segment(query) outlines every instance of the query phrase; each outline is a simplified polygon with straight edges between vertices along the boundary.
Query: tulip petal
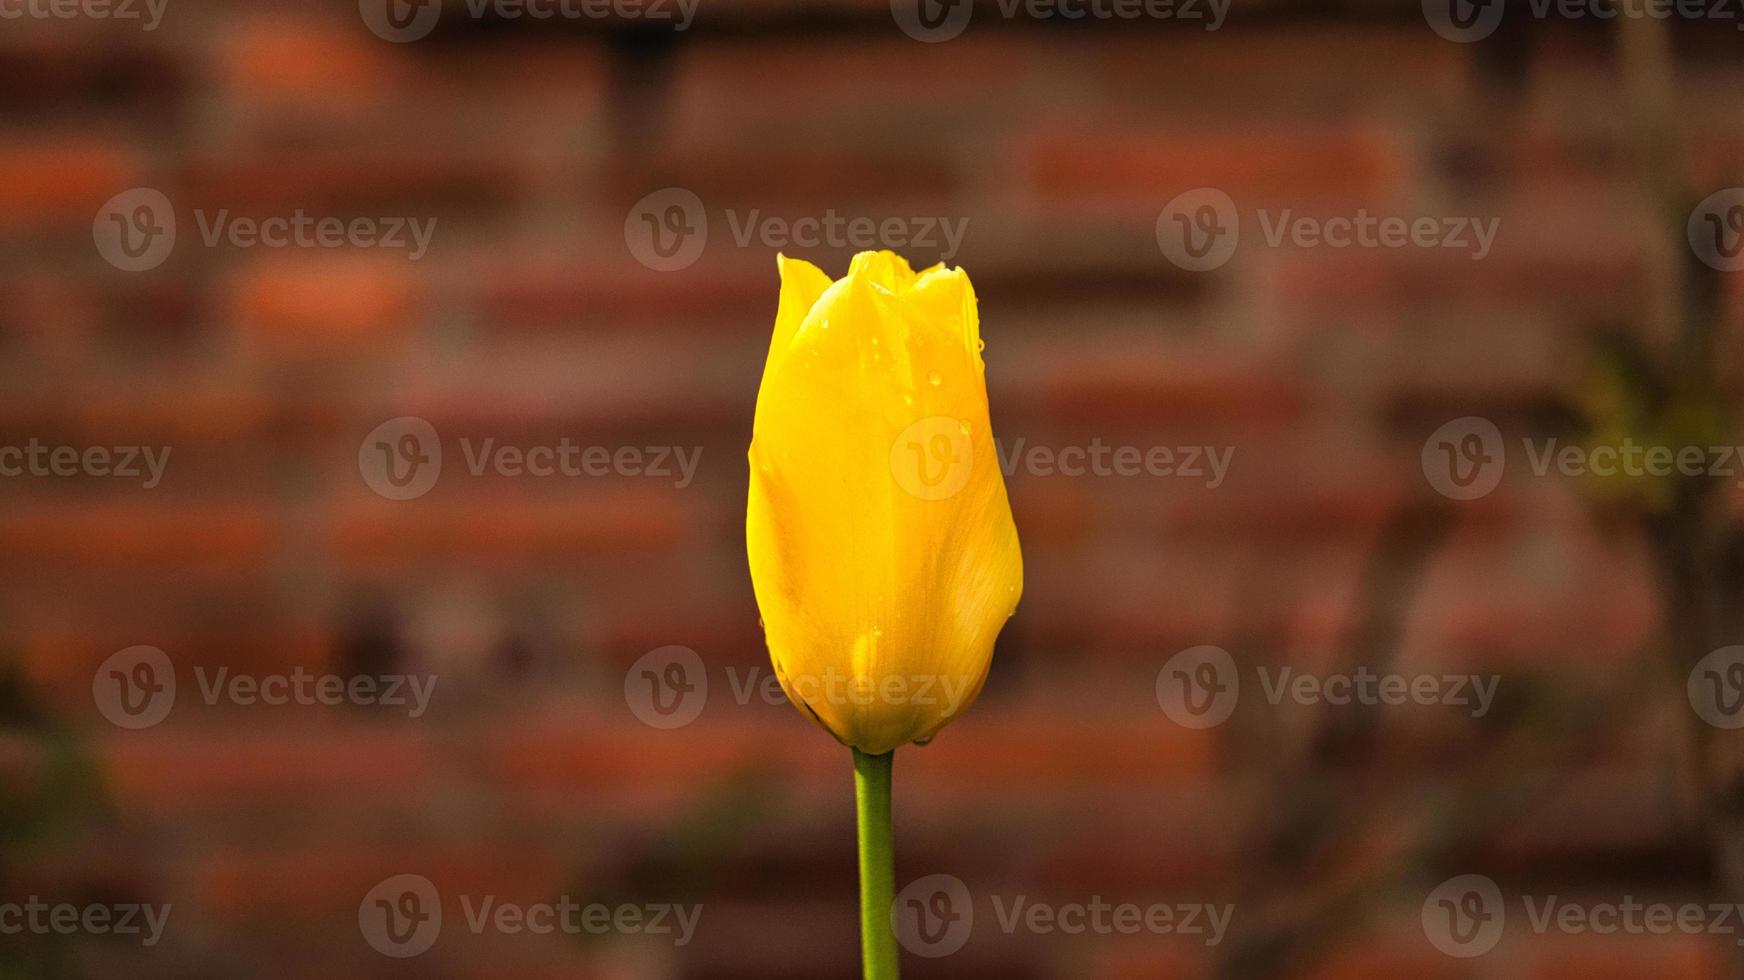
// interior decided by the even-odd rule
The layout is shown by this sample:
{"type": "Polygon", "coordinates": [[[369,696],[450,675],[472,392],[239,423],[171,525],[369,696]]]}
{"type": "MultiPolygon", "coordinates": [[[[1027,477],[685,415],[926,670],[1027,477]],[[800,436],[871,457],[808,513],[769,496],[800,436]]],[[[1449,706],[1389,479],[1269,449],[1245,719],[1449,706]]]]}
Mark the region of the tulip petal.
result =
{"type": "MultiPolygon", "coordinates": [[[[861,253],[846,277],[822,290],[797,326],[778,322],[776,330],[795,329],[782,357],[771,356],[760,391],[754,426],[746,531],[751,572],[777,676],[792,700],[842,741],[873,754],[931,735],[971,703],[983,684],[995,637],[1021,596],[1021,555],[993,443],[979,348],[974,294],[961,270],[933,269],[918,277],[891,253],[861,253]]],[[[783,308],[789,301],[784,267],[783,308]]]]}
{"type": "Polygon", "coordinates": [[[808,312],[831,283],[828,275],[811,263],[777,254],[777,263],[781,284],[775,326],[770,344],[769,360],[773,360],[779,352],[785,352],[808,312]]]}

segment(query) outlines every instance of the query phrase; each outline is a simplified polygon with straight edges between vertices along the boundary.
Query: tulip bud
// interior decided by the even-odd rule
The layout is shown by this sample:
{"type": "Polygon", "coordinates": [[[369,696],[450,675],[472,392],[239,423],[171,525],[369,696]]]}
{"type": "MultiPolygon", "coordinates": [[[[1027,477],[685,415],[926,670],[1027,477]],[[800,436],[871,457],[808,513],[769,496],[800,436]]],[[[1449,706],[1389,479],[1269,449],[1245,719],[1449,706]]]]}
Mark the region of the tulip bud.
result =
{"type": "Polygon", "coordinates": [[[995,638],[1021,597],[1022,571],[1019,545],[992,437],[975,295],[964,271],[936,266],[918,274],[891,252],[863,252],[855,257],[846,277],[834,282],[809,262],[778,258],[782,290],[755,413],[746,530],[750,570],[774,669],[790,700],[843,742],[871,756],[929,737],[975,700],[985,679],[995,638]]]}

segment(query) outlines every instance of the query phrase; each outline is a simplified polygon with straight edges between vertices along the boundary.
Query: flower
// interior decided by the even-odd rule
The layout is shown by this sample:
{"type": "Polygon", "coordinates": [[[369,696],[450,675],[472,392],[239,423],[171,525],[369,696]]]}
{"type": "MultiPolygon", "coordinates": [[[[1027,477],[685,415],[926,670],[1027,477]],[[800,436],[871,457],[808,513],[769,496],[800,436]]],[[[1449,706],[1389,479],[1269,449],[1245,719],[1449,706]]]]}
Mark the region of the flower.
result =
{"type": "Polygon", "coordinates": [[[778,257],[781,286],[774,331],[755,410],[746,529],[750,571],[775,672],[790,700],[844,743],[868,754],[883,754],[911,741],[925,741],[972,703],[984,683],[995,638],[1022,595],[1021,554],[992,436],[975,294],[964,271],[938,265],[916,274],[902,257],[883,251],[860,253],[837,282],[809,263],[778,257]]]}

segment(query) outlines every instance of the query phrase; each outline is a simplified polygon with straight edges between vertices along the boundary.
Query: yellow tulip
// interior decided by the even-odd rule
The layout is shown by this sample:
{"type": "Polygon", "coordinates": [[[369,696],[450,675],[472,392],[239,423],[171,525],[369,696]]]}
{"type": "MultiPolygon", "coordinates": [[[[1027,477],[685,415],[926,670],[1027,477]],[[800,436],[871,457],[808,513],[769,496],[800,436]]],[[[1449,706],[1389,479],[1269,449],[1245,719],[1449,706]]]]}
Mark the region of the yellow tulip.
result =
{"type": "Polygon", "coordinates": [[[835,282],[811,263],[778,257],[781,285],[778,309],[755,412],[746,531],[750,571],[775,672],[790,700],[848,746],[872,756],[930,737],[974,701],[984,683],[996,636],[1021,597],[1022,567],[1018,540],[993,442],[975,295],[965,272],[937,265],[918,274],[891,252],[863,252],[854,258],[847,276],[835,282]]]}

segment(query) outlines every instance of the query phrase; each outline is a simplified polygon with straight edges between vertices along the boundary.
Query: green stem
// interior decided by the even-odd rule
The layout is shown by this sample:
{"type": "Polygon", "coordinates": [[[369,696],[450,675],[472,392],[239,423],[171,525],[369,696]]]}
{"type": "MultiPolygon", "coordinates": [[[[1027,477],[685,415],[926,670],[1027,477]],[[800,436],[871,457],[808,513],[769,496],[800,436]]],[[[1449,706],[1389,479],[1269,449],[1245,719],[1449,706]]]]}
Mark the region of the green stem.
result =
{"type": "Polygon", "coordinates": [[[894,865],[891,812],[892,752],[881,755],[868,755],[853,749],[857,815],[863,969],[864,980],[897,980],[899,973],[897,945],[891,922],[891,910],[894,899],[894,865]]]}

